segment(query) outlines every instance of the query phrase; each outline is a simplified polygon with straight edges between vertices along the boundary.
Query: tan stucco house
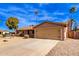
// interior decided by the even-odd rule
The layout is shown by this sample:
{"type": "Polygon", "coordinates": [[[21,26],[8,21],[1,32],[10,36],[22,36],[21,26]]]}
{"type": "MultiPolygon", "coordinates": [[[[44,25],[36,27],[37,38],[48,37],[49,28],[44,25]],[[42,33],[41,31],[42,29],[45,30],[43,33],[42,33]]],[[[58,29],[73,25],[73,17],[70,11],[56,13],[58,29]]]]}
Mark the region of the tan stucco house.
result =
{"type": "Polygon", "coordinates": [[[63,40],[66,38],[66,24],[65,23],[51,22],[42,22],[44,23],[38,24],[39,25],[29,27],[29,29],[26,27],[22,28],[24,29],[20,28],[22,29],[17,29],[16,32],[17,33],[23,32],[21,33],[26,34],[27,34],[31,37],[45,39],[50,39],[63,40]]]}
{"type": "Polygon", "coordinates": [[[63,40],[65,39],[66,35],[65,31],[66,33],[66,24],[62,23],[50,22],[44,22],[34,27],[35,28],[34,33],[34,37],[37,38],[50,39],[63,40]]]}

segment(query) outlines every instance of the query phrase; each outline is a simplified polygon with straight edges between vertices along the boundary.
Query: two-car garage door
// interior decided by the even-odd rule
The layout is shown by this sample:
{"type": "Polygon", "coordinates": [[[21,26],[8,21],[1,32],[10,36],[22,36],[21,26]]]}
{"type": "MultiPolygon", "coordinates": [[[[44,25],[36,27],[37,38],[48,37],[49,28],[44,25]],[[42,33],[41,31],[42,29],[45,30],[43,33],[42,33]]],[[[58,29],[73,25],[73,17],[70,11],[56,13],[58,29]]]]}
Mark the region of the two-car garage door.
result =
{"type": "Polygon", "coordinates": [[[38,38],[51,39],[61,39],[61,28],[55,27],[46,27],[44,28],[37,28],[35,31],[35,37],[38,38]]]}

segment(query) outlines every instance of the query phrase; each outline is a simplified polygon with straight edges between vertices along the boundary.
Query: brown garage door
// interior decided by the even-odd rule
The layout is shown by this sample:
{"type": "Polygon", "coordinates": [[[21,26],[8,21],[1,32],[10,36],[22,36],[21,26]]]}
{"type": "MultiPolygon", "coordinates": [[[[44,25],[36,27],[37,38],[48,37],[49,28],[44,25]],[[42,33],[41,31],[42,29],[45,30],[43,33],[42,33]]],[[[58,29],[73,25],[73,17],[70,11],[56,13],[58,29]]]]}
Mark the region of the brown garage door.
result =
{"type": "Polygon", "coordinates": [[[36,33],[36,38],[40,38],[51,39],[61,39],[61,32],[60,28],[56,27],[47,27],[45,28],[41,28],[37,29],[35,35],[36,33]]]}

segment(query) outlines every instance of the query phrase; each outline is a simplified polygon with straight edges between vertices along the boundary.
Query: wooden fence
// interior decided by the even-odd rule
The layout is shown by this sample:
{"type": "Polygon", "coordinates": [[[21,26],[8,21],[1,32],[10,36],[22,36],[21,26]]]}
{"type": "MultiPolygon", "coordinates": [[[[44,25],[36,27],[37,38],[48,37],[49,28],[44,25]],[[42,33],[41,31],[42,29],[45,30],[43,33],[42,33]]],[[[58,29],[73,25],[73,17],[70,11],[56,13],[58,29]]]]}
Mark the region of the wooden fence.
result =
{"type": "Polygon", "coordinates": [[[70,31],[68,34],[68,37],[74,39],[79,39],[79,32],[74,31],[70,31]]]}

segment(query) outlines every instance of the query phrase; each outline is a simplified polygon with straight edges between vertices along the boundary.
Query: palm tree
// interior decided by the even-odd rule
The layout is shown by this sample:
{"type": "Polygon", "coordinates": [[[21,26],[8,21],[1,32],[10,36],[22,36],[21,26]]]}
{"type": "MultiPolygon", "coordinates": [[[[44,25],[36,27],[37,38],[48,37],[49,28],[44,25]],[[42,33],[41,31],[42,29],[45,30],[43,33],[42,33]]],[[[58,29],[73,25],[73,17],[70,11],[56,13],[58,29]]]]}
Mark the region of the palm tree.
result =
{"type": "Polygon", "coordinates": [[[76,12],[77,8],[76,7],[72,7],[70,10],[70,13],[72,13],[76,12]]]}
{"type": "Polygon", "coordinates": [[[71,26],[72,30],[76,31],[77,27],[77,23],[76,22],[72,17],[73,13],[75,13],[77,9],[76,7],[72,7],[69,11],[71,15],[70,21],[71,19],[72,25],[71,26]]]}
{"type": "Polygon", "coordinates": [[[38,11],[37,8],[34,12],[36,17],[36,25],[37,23],[37,19],[38,11]]]}

